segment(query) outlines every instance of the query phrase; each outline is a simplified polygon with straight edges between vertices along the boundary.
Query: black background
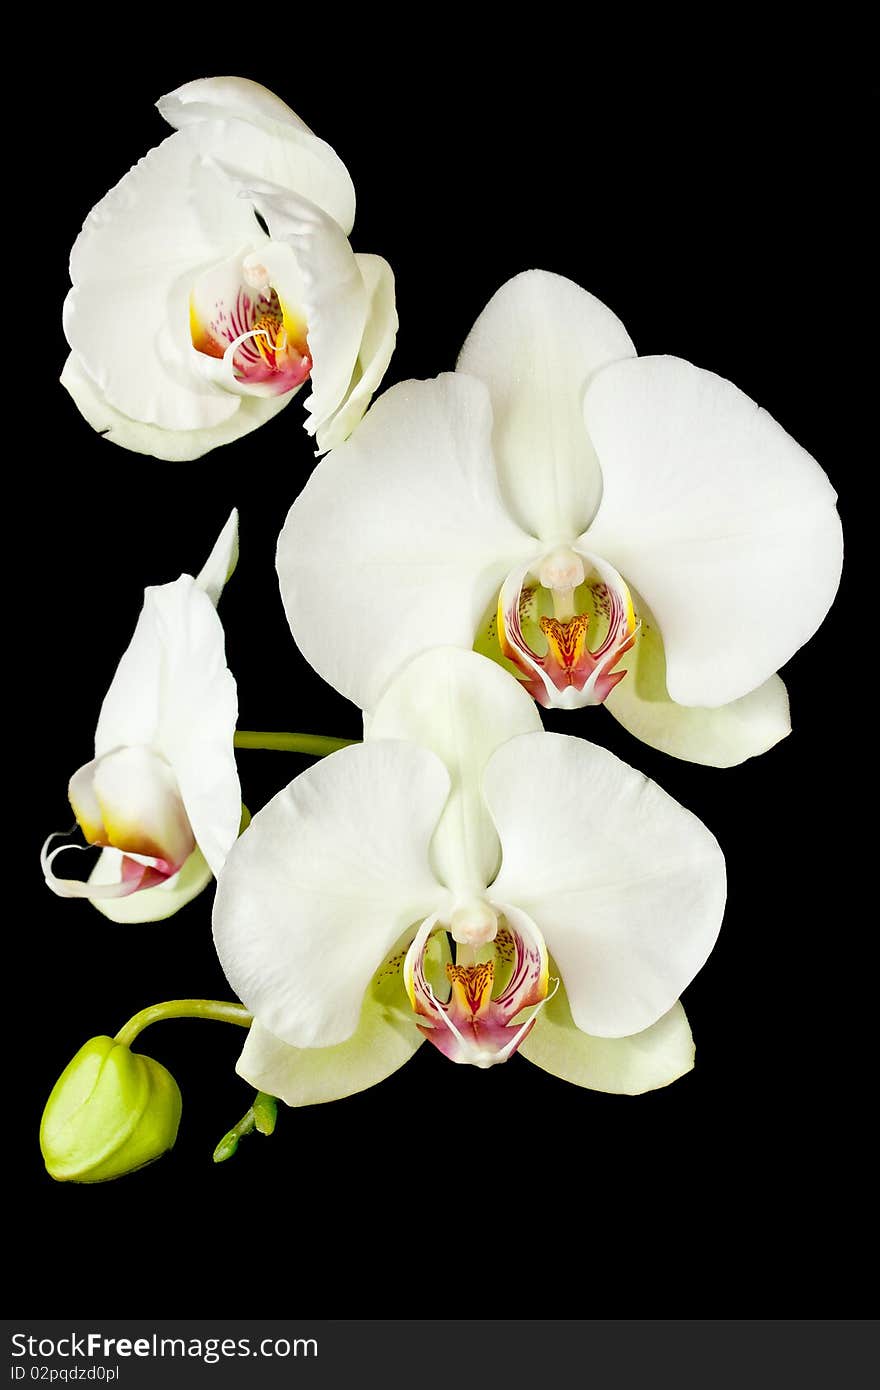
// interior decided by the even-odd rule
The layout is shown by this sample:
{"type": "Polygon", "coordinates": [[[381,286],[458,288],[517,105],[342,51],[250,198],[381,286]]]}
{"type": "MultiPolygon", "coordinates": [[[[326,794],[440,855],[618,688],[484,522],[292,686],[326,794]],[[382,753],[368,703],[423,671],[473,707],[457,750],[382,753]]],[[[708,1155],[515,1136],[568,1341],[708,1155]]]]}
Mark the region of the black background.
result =
{"type": "MultiPolygon", "coordinates": [[[[471,44],[462,14],[394,26],[362,15],[361,30],[258,9],[226,41],[184,42],[170,15],[123,43],[94,24],[98,45],[43,72],[43,117],[30,124],[29,220],[13,266],[30,281],[29,435],[12,468],[29,501],[7,517],[7,544],[18,555],[17,515],[29,543],[6,573],[20,632],[9,739],[24,758],[14,795],[27,809],[15,835],[20,904],[6,922],[15,955],[9,990],[22,1015],[8,1031],[5,1150],[20,1233],[10,1248],[19,1309],[37,1314],[412,1316],[855,1315],[865,1307],[855,1252],[863,1220],[864,1114],[870,1092],[858,1002],[866,929],[851,895],[867,869],[852,846],[855,791],[869,750],[853,688],[867,621],[850,567],[831,617],[786,669],[795,733],[763,758],[725,772],[679,763],[634,741],[603,710],[548,718],[549,727],[594,738],[655,778],[710,826],[727,852],[731,894],[719,946],[684,998],[697,1044],[697,1070],[668,1089],[631,1100],[579,1091],[517,1060],[486,1073],[451,1066],[430,1046],[380,1088],[341,1102],[282,1115],[273,1139],[250,1138],[229,1164],[211,1166],[212,1145],[248,1105],[250,1091],[232,1072],[241,1036],[219,1023],[167,1022],[145,1035],[143,1048],[170,1067],[184,1091],[178,1147],[158,1165],[112,1185],[56,1186],[43,1172],[36,1138],[41,1107],[58,1073],[80,1044],[162,997],[229,995],[210,943],[210,891],[166,924],[116,928],[86,904],[58,901],[43,887],[36,857],[44,835],[68,825],[67,777],[90,756],[98,707],[136,620],[143,587],[198,568],[233,504],[241,510],[241,564],[221,603],[230,664],[239,681],[241,726],[359,735],[359,713],[319,681],[293,647],[278,598],[273,563],[275,537],[314,460],[299,401],[259,431],[192,464],[170,465],[109,446],[88,428],[56,380],[66,352],[60,325],[68,250],[88,209],[167,130],[151,103],[189,78],[230,72],[271,87],[344,157],[359,193],[353,247],[385,255],[396,271],[401,334],[386,383],[449,369],[478,311],[506,278],[533,265],[563,273],[589,289],[621,316],[641,353],[672,352],[730,378],[762,403],[823,465],[838,488],[850,550],[866,504],[857,494],[867,448],[853,418],[854,311],[864,294],[857,236],[864,212],[857,35],[836,51],[825,33],[808,49],[800,32],[772,53],[765,34],[689,34],[616,36],[553,28],[471,44]]],[[[241,753],[243,797],[253,811],[308,762],[291,754],[241,753]]],[[[743,575],[743,603],[771,604],[743,575]]]]}

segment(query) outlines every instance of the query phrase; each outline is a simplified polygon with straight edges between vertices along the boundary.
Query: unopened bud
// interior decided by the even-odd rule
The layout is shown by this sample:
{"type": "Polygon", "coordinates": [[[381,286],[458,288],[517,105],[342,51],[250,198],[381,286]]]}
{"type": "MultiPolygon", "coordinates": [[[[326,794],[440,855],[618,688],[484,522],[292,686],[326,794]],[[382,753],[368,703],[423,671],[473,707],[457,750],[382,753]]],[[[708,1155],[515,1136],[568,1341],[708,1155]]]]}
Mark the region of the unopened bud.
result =
{"type": "Polygon", "coordinates": [[[48,1173],[56,1180],[89,1183],[109,1180],[133,1171],[157,1159],[173,1146],[177,1135],[182,1105],[179,1087],[169,1072],[160,1064],[105,1035],[90,1039],[75,1055],[54,1086],[44,1110],[40,1131],[40,1145],[48,1173]]]}

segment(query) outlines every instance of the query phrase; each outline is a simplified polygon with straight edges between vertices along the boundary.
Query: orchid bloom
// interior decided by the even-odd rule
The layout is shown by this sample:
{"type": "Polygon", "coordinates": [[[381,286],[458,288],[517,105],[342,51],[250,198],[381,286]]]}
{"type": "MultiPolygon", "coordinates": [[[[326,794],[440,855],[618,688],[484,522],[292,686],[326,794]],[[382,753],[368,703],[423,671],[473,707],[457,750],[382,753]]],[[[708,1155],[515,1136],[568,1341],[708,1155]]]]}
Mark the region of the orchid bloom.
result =
{"type": "Polygon", "coordinates": [[[716,841],[700,821],[635,770],[585,740],[543,732],[534,702],[496,664],[474,653],[448,648],[420,655],[391,684],[368,722],[365,743],[332,754],[297,777],[258,814],[231,851],[219,881],[214,910],[215,943],[227,978],[255,1018],[237,1068],[250,1083],[295,1105],[331,1100],[369,1087],[399,1068],[426,1038],[452,1061],[487,1068],[519,1051],[537,1065],[583,1086],[631,1094],[666,1084],[692,1067],[694,1045],[678,995],[702,966],[718,934],[725,900],[724,860],[716,841]]]}
{"type": "Polygon", "coordinates": [[[71,288],[64,307],[64,330],[72,350],[61,379],[87,421],[117,445],[168,460],[193,459],[258,427],[285,406],[308,379],[307,429],[323,451],[344,440],[365,411],[392,355],[397,327],[393,274],[378,256],[353,254],[347,238],[354,218],[355,192],[343,162],[277,96],[253,82],[235,77],[194,80],[158,101],[160,113],[176,131],[145,156],[91,211],[71,252],[71,288]]]}
{"type": "Polygon", "coordinates": [[[775,671],[817,630],[840,582],[842,543],[834,493],[818,464],[731,382],[673,357],[637,357],[623,324],[598,300],[562,277],[532,270],[511,280],[494,296],[465,342],[455,373],[394,386],[376,403],[355,437],[321,462],[289,514],[278,548],[278,573],[290,627],[305,657],[330,683],[365,709],[374,708],[385,685],[414,654],[440,644],[474,647],[506,665],[542,705],[566,708],[602,703],[636,737],[679,758],[725,767],[766,750],[790,731],[787,691],[775,671]]]}
{"type": "Polygon", "coordinates": [[[237,512],[233,511],[198,578],[183,573],[176,581],[146,589],[140,618],[102,704],[95,736],[95,756],[71,777],[68,796],[88,845],[103,848],[88,882],[57,878],[52,863],[66,849],[84,847],[63,844],[50,851],[51,835],[43,848],[42,864],[47,884],[59,897],[86,898],[115,922],[145,922],[167,918],[202,890],[219,872],[240,828],[242,809],[233,742],[237,716],[236,683],[226,664],[223,628],[215,608],[220,594],[238,559],[237,512]]]}

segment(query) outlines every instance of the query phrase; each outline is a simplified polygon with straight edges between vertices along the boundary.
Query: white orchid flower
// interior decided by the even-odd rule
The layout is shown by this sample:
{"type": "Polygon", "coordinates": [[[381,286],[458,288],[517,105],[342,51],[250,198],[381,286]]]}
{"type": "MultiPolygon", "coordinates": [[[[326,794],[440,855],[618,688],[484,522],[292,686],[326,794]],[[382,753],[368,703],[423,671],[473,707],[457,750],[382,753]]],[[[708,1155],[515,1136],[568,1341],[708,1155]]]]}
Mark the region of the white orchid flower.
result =
{"type": "Polygon", "coordinates": [[[61,379],[89,424],[123,447],[169,460],[193,459],[258,427],[285,406],[308,379],[307,428],[323,451],[342,441],[357,424],[391,359],[397,326],[393,274],[380,256],[353,254],[347,238],[354,218],[355,195],[349,174],[339,158],[274,94],[248,79],[214,78],[189,83],[159,100],[159,111],[176,131],[145,156],[91,211],[71,252],[71,288],[64,307],[64,330],[72,350],[61,379]]]}
{"type": "Polygon", "coordinates": [[[332,754],[297,777],[258,814],[230,852],[213,907],[215,941],[224,971],[255,1019],[237,1069],[252,1084],[295,1105],[325,1101],[365,1089],[399,1068],[426,1037],[455,1062],[488,1067],[520,1051],[538,1066],[596,1090],[635,1093],[668,1083],[693,1065],[693,1043],[678,995],[704,963],[718,934],[725,901],[724,857],[710,831],[660,789],[606,751],[575,738],[542,732],[536,705],[497,665],[474,653],[449,648],[420,655],[391,685],[371,716],[365,743],[332,754]]]}
{"type": "Polygon", "coordinates": [[[843,546],[834,493],[821,469],[770,416],[728,381],[673,357],[638,357],[621,322],[595,298],[564,278],[534,270],[512,279],[495,295],[465,342],[455,374],[395,386],[377,402],[354,438],[321,462],[290,513],[277,549],[280,583],[293,635],[309,662],[338,690],[369,710],[401,665],[421,650],[447,643],[479,649],[507,663],[543,705],[569,708],[602,702],[637,737],[678,757],[724,767],[768,749],[790,731],[787,694],[776,670],[817,630],[837,590],[843,546]]]}
{"type": "Polygon", "coordinates": [[[60,897],[88,899],[108,917],[117,922],[147,922],[168,917],[196,895],[218,874],[238,832],[243,811],[233,745],[237,714],[236,683],[226,664],[223,627],[215,609],[224,585],[236,565],[238,552],[237,511],[233,511],[198,578],[183,573],[176,581],[146,589],[140,618],[102,704],[95,736],[95,756],[70,778],[69,798],[88,845],[103,848],[88,882],[57,877],[53,860],[66,849],[85,847],[63,844],[51,850],[52,835],[43,847],[42,864],[47,884],[60,897]]]}

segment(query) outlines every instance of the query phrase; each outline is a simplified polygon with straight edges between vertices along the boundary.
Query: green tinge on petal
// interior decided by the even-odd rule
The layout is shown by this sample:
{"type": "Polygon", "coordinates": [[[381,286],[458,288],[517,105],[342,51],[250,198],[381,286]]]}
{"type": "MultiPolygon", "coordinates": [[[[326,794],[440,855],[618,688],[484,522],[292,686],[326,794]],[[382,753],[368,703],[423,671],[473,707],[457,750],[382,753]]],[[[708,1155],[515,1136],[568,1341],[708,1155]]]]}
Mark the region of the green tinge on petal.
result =
{"type": "Polygon", "coordinates": [[[55,1180],[89,1183],[109,1180],[133,1171],[158,1158],[174,1145],[180,1120],[181,1098],[176,1081],[161,1064],[118,1043],[106,1035],[90,1039],[68,1064],[49,1096],[40,1127],[40,1144],[47,1170],[55,1180]]]}
{"type": "MultiPolygon", "coordinates": [[[[559,988],[542,1009],[533,1028],[519,1048],[520,1055],[543,1070],[581,1087],[613,1094],[636,1095],[668,1085],[693,1068],[695,1048],[685,1012],[680,1001],[652,1026],[640,1033],[624,1038],[595,1038],[583,1032],[574,1024],[565,990],[560,981],[559,988]]],[[[555,967],[551,959],[550,974],[554,973],[555,967]]]]}
{"type": "Polygon", "coordinates": [[[71,353],[65,364],[60,380],[88,424],[110,442],[134,452],[173,462],[192,461],[219,446],[231,442],[261,426],[287,405],[297,392],[292,392],[272,397],[237,397],[239,403],[235,413],[218,425],[197,429],[167,429],[130,418],[108,403],[75,354],[71,353]]]}
{"type": "MultiPolygon", "coordinates": [[[[318,1104],[350,1096],[378,1084],[406,1064],[425,1040],[418,1030],[402,980],[401,970],[409,940],[397,944],[374,978],[364,998],[358,1028],[348,1040],[332,1047],[312,1049],[296,1048],[281,1042],[256,1020],[250,1030],[236,1068],[239,1075],[260,1090],[276,1096],[290,1106],[318,1104]]],[[[434,979],[442,976],[449,953],[445,933],[436,933],[428,949],[434,979]]]]}
{"type": "MultiPolygon", "coordinates": [[[[90,899],[93,905],[106,917],[119,924],[132,924],[164,920],[177,912],[211,883],[213,875],[201,851],[197,847],[187,858],[178,874],[166,884],[146,889],[121,898],[90,899]]],[[[95,885],[119,882],[122,854],[112,849],[105,849],[101,853],[88,882],[95,885]]]]}
{"type": "Polygon", "coordinates": [[[726,705],[714,708],[688,707],[672,702],[666,687],[666,664],[662,640],[654,619],[645,616],[642,606],[638,609],[643,622],[633,647],[614,668],[628,672],[605,701],[606,707],[624,728],[642,741],[674,757],[709,766],[730,767],[765,752],[791,732],[787,691],[780,677],[775,674],[754,691],[726,705]]]}

